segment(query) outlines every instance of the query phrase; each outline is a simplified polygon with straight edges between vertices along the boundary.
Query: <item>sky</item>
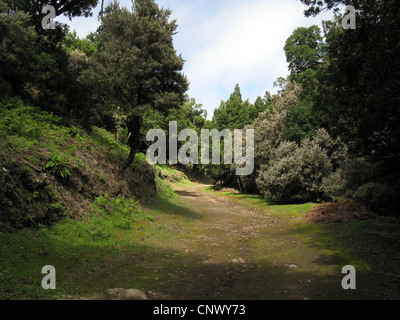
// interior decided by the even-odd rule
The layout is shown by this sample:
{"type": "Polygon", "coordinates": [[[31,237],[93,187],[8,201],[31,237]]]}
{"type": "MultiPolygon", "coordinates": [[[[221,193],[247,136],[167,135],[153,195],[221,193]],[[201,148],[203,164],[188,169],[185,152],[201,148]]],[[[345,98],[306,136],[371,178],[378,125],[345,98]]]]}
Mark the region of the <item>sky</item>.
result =
{"type": "MultiPolygon", "coordinates": [[[[226,101],[234,90],[235,85],[239,84],[243,100],[255,101],[258,96],[263,97],[266,91],[274,94],[278,90],[272,84],[280,77],[285,77],[289,74],[286,59],[283,48],[286,40],[297,27],[308,27],[315,24],[321,26],[321,21],[331,19],[334,15],[329,12],[321,14],[315,18],[305,18],[304,11],[307,7],[298,0],[156,0],[160,7],[172,9],[171,19],[177,19],[178,32],[174,37],[174,46],[177,53],[182,55],[185,62],[183,73],[187,76],[190,83],[188,95],[193,98],[207,110],[208,119],[211,119],[215,108],[219,107],[222,100],[226,101]]],[[[71,31],[75,30],[81,39],[91,32],[95,32],[99,25],[98,16],[101,0],[90,18],[75,18],[71,21],[65,17],[57,17],[56,21],[67,23],[70,27],[71,31]]],[[[131,8],[131,0],[120,0],[120,5],[131,8]]]]}

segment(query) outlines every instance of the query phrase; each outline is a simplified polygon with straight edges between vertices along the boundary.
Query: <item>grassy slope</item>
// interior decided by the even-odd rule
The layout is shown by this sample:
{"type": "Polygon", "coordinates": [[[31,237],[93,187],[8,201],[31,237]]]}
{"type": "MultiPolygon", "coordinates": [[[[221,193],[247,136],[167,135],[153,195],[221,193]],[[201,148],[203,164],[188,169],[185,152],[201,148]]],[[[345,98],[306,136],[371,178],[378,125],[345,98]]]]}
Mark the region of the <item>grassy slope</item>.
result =
{"type": "Polygon", "coordinates": [[[157,201],[154,205],[143,207],[130,200],[101,198],[93,203],[93,211],[85,221],[66,219],[47,229],[23,231],[12,234],[0,233],[0,284],[0,299],[79,299],[83,296],[90,299],[101,298],[102,288],[107,288],[126,285],[127,279],[123,278],[124,285],[112,276],[113,270],[117,270],[122,266],[155,251],[158,243],[173,240],[191,221],[190,217],[185,217],[187,210],[172,193],[168,186],[160,181],[160,194],[157,201]],[[57,283],[58,287],[56,291],[46,291],[42,289],[40,284],[42,279],[41,268],[46,265],[53,265],[57,272],[57,283]]]}
{"type": "Polygon", "coordinates": [[[127,257],[138,256],[155,242],[173,238],[178,227],[190,220],[177,215],[183,210],[168,185],[161,178],[171,181],[184,181],[184,174],[171,168],[163,167],[151,168],[142,155],[123,175],[118,168],[127,155],[128,149],[114,140],[113,136],[103,129],[95,128],[88,134],[74,127],[65,127],[59,124],[60,119],[18,102],[0,106],[0,205],[0,299],[30,299],[74,297],[81,283],[88,291],[86,279],[93,277],[106,267],[118,268],[118,262],[127,257]],[[46,265],[55,265],[60,289],[55,293],[41,289],[41,268],[46,265]],[[134,199],[139,197],[140,203],[134,199]]]}

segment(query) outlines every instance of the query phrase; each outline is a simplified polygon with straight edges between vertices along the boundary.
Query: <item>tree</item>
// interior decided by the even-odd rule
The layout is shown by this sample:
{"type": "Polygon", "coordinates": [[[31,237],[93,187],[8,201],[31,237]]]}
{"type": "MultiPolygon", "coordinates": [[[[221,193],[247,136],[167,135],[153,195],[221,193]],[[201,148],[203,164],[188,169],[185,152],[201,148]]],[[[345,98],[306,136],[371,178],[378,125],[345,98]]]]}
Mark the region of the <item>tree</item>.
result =
{"type": "Polygon", "coordinates": [[[248,100],[244,101],[242,99],[242,95],[238,84],[234,87],[234,92],[232,93],[227,101],[221,101],[220,107],[214,111],[213,120],[214,127],[220,130],[227,129],[231,130],[244,128],[244,126],[252,123],[258,116],[262,112],[270,106],[270,102],[271,96],[267,91],[264,98],[258,97],[254,104],[251,104],[248,100]]]}
{"type": "Polygon", "coordinates": [[[248,115],[246,111],[247,104],[245,107],[243,102],[242,97],[239,86],[237,83],[234,90],[227,101],[221,101],[220,107],[214,111],[213,122],[216,128],[220,130],[227,129],[233,130],[234,129],[239,129],[249,122],[248,115]]]}
{"type": "MultiPolygon", "coordinates": [[[[400,41],[400,2],[395,0],[359,1],[353,0],[345,1],[331,0],[319,1],[301,0],[310,7],[305,14],[314,16],[326,8],[338,10],[341,5],[353,5],[356,9],[356,30],[343,30],[340,23],[328,25],[326,29],[326,50],[329,63],[329,69],[327,81],[332,88],[329,103],[317,103],[317,109],[323,109],[327,120],[327,128],[331,134],[340,135],[344,138],[351,148],[351,152],[356,156],[362,156],[373,162],[383,162],[385,170],[382,174],[382,180],[397,183],[400,178],[400,171],[397,166],[400,161],[400,111],[399,107],[400,95],[399,87],[400,71],[400,61],[398,57],[398,45],[400,41]]],[[[341,15],[336,19],[340,21],[341,15]]]]}
{"type": "Polygon", "coordinates": [[[0,2],[0,94],[3,97],[9,95],[18,95],[25,97],[28,95],[36,96],[38,91],[32,86],[33,78],[33,74],[36,63],[35,58],[35,46],[38,36],[34,29],[30,24],[30,18],[28,14],[21,12],[10,13],[8,8],[5,3],[0,2]]]}
{"type": "Polygon", "coordinates": [[[135,0],[131,11],[125,8],[121,8],[117,2],[110,4],[105,10],[101,25],[97,31],[96,40],[99,44],[99,51],[93,55],[92,64],[85,76],[90,77],[97,82],[100,90],[106,91],[123,110],[127,116],[127,127],[130,134],[129,144],[130,148],[130,154],[124,166],[124,170],[134,161],[140,142],[140,135],[144,113],[150,109],[160,110],[164,112],[171,108],[176,108],[184,99],[184,94],[188,88],[188,82],[185,76],[181,73],[184,61],[176,52],[173,45],[173,37],[177,27],[176,20],[168,21],[172,11],[159,8],[153,0],[135,0]]]}
{"type": "Polygon", "coordinates": [[[320,64],[323,54],[323,46],[321,32],[318,26],[315,25],[308,28],[302,27],[296,29],[293,33],[286,41],[284,49],[286,55],[286,59],[289,64],[289,70],[293,73],[301,73],[308,69],[316,69],[320,64]]]}
{"type": "MultiPolygon", "coordinates": [[[[29,100],[32,104],[65,117],[69,115],[70,105],[75,96],[70,94],[77,86],[76,80],[73,76],[75,72],[70,72],[69,56],[65,50],[63,42],[69,26],[57,22],[55,30],[46,30],[42,28],[41,22],[47,13],[42,13],[42,7],[48,3],[43,1],[23,0],[1,0],[1,21],[7,20],[7,25],[1,28],[2,56],[1,62],[5,64],[1,68],[2,86],[8,95],[17,95],[29,100]],[[9,85],[3,86],[5,81],[9,85]]],[[[97,1],[91,0],[78,1],[68,0],[52,1],[47,4],[53,5],[56,10],[56,15],[64,14],[70,17],[83,15],[87,16],[91,14],[91,9],[96,6],[97,1]]]]}
{"type": "Polygon", "coordinates": [[[5,0],[11,10],[16,11],[22,11],[30,13],[34,17],[43,17],[42,8],[46,5],[52,5],[55,9],[56,17],[63,14],[70,18],[81,16],[87,17],[92,15],[92,11],[97,5],[99,0],[51,0],[47,1],[25,0],[5,0]]]}
{"type": "Polygon", "coordinates": [[[194,129],[200,134],[205,124],[207,116],[207,111],[202,108],[202,104],[198,104],[194,98],[191,98],[187,95],[185,95],[185,99],[182,105],[177,109],[171,109],[168,114],[166,118],[166,122],[173,121],[178,121],[178,132],[184,129],[194,129]]]}
{"type": "Polygon", "coordinates": [[[316,102],[326,98],[326,88],[324,82],[327,65],[325,50],[325,44],[319,27],[315,25],[308,28],[297,28],[287,40],[284,49],[291,73],[287,79],[279,79],[278,85],[283,86],[282,90],[285,90],[285,86],[289,83],[295,84],[299,87],[297,103],[288,106],[285,121],[287,129],[286,134],[287,138],[300,144],[303,139],[313,136],[319,128],[324,126],[322,113],[315,110],[315,106],[316,102]]]}
{"type": "Polygon", "coordinates": [[[82,53],[89,57],[93,55],[96,51],[97,53],[97,48],[96,44],[89,39],[89,36],[83,39],[80,39],[77,35],[76,31],[72,31],[74,32],[68,32],[68,33],[64,41],[65,49],[66,47],[67,52],[72,52],[76,50],[77,50],[82,53]]]}
{"type": "MultiPolygon", "coordinates": [[[[202,109],[202,105],[197,103],[195,99],[185,94],[183,103],[177,108],[172,108],[164,112],[158,110],[150,109],[143,115],[143,122],[141,130],[142,134],[140,146],[144,148],[140,152],[146,153],[147,148],[153,143],[145,141],[145,138],[148,131],[155,128],[163,130],[165,133],[168,140],[169,138],[169,122],[177,122],[177,131],[180,132],[185,129],[194,129],[199,135],[204,127],[206,121],[207,113],[205,109],[202,109]]],[[[167,155],[169,152],[169,144],[167,144],[167,155]]],[[[182,142],[178,142],[178,145],[185,144],[182,142]]],[[[178,146],[179,151],[180,146],[178,146]]]]}

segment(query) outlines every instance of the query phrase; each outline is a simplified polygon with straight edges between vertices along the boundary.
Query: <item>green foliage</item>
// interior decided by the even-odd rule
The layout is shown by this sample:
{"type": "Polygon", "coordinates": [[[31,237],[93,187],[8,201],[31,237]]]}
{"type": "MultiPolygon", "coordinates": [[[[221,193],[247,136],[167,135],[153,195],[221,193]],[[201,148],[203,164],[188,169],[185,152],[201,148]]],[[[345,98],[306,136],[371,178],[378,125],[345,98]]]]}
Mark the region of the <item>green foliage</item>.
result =
{"type": "Polygon", "coordinates": [[[245,125],[250,125],[258,116],[262,112],[266,110],[270,105],[270,96],[268,92],[266,93],[265,98],[258,97],[255,103],[253,105],[247,100],[243,102],[242,97],[238,83],[234,88],[234,92],[232,93],[227,101],[221,101],[221,106],[214,111],[213,120],[212,120],[214,128],[219,130],[228,129],[232,131],[235,129],[243,129],[245,125]]]}
{"type": "Polygon", "coordinates": [[[333,199],[334,200],[339,200],[343,198],[346,198],[346,194],[347,182],[344,178],[344,174],[342,170],[338,169],[327,176],[323,178],[322,182],[321,183],[321,189],[324,193],[324,197],[329,200],[333,199]]]}
{"type": "Polygon", "coordinates": [[[146,219],[151,222],[154,222],[155,220],[155,218],[153,216],[149,215],[145,217],[147,218],[146,219]]]}
{"type": "Polygon", "coordinates": [[[89,68],[82,72],[81,81],[94,84],[95,94],[100,92],[117,105],[123,107],[127,118],[126,125],[131,136],[129,142],[131,149],[125,168],[133,162],[135,155],[140,148],[141,130],[143,119],[142,115],[152,107],[157,110],[166,110],[178,106],[184,99],[184,94],[188,88],[188,82],[185,76],[181,73],[184,61],[176,52],[173,45],[173,36],[177,27],[175,20],[169,21],[171,11],[162,9],[152,0],[135,0],[132,11],[121,7],[116,3],[112,3],[106,8],[102,23],[94,39],[98,44],[98,52],[91,57],[89,68]]]}
{"type": "Polygon", "coordinates": [[[185,99],[182,105],[178,108],[169,110],[168,114],[166,118],[166,122],[169,123],[169,121],[177,121],[178,125],[178,132],[184,129],[193,129],[200,133],[201,129],[203,129],[207,117],[207,113],[201,104],[198,104],[194,98],[191,98],[187,95],[185,95],[185,99]]]}
{"type": "MultiPolygon", "coordinates": [[[[195,99],[185,95],[184,102],[177,108],[170,109],[166,112],[162,112],[157,110],[151,109],[146,112],[143,117],[143,122],[141,130],[140,152],[146,152],[147,148],[153,143],[144,141],[148,131],[152,129],[162,129],[166,134],[167,140],[169,137],[169,121],[176,121],[178,132],[185,129],[193,129],[199,134],[201,133],[201,129],[203,129],[206,122],[207,113],[205,109],[202,108],[202,105],[197,103],[195,99]]],[[[185,142],[178,142],[178,150],[185,142]]]]}
{"type": "MultiPolygon", "coordinates": [[[[184,61],[174,50],[173,37],[177,29],[176,21],[170,19],[171,11],[160,8],[154,0],[135,0],[131,10],[120,7],[117,2],[111,3],[102,14],[100,28],[82,40],[61,23],[51,32],[41,30],[42,3],[27,1],[0,1],[0,132],[3,149],[17,152],[45,148],[52,156],[27,153],[28,162],[22,173],[25,179],[44,166],[56,177],[65,178],[71,176],[71,167],[79,160],[74,158],[89,141],[93,141],[115,162],[128,158],[124,167],[130,167],[145,180],[154,182],[154,173],[174,179],[167,168],[149,166],[143,153],[149,145],[144,138],[149,129],[158,128],[167,131],[169,121],[178,121],[178,131],[188,127],[200,133],[201,129],[255,129],[255,173],[250,176],[237,178],[234,173],[235,165],[197,166],[215,179],[244,191],[256,189],[275,201],[293,201],[353,197],[378,211],[391,199],[393,187],[399,184],[400,132],[398,100],[399,61],[397,57],[400,29],[398,0],[363,1],[349,0],[302,0],[308,7],[306,15],[316,15],[326,7],[338,13],[340,5],[354,5],[357,10],[357,30],[343,30],[340,24],[341,15],[323,23],[325,40],[318,26],[296,28],[286,41],[284,49],[291,74],[285,79],[280,77],[276,83],[281,89],[272,97],[268,92],[253,103],[243,99],[238,84],[228,99],[215,110],[212,121],[208,121],[204,107],[187,96],[188,82],[182,72],[184,61]],[[80,129],[70,123],[90,129],[93,125],[104,129],[94,129],[92,140],[80,129]],[[65,127],[58,126],[60,119],[33,106],[62,115],[65,127]]],[[[56,8],[56,14],[72,17],[90,15],[98,0],[73,1],[50,1],[56,8]]],[[[30,190],[23,198],[32,203],[46,193],[41,190],[30,190]]],[[[2,203],[14,208],[17,199],[7,196],[2,203]]],[[[104,172],[95,174],[105,183],[104,172]]],[[[27,218],[38,221],[30,211],[27,218]]]]}
{"type": "Polygon", "coordinates": [[[321,32],[318,26],[315,25],[308,28],[302,27],[296,29],[293,33],[286,41],[284,49],[285,51],[287,61],[289,64],[289,70],[293,73],[300,73],[305,71],[308,69],[314,69],[318,67],[321,61],[323,54],[323,48],[321,32]]]}
{"type": "Polygon", "coordinates": [[[313,109],[313,104],[309,102],[304,101],[300,101],[297,105],[288,107],[287,112],[285,119],[286,128],[285,135],[290,141],[294,141],[300,143],[304,139],[310,137],[315,134],[317,126],[315,122],[315,115],[313,109]]]}
{"type": "Polygon", "coordinates": [[[50,170],[53,175],[63,178],[66,178],[71,175],[71,173],[69,167],[73,164],[67,160],[63,157],[63,155],[57,153],[52,155],[50,159],[47,163],[45,167],[50,170]]]}
{"type": "Polygon", "coordinates": [[[353,5],[356,9],[356,30],[343,30],[340,24],[343,15],[337,15],[336,21],[325,24],[327,72],[321,87],[324,87],[326,99],[316,102],[315,110],[323,110],[327,130],[334,135],[340,134],[349,145],[351,151],[354,156],[361,156],[372,162],[383,162],[381,179],[394,185],[400,180],[400,172],[398,164],[400,160],[399,125],[400,119],[398,104],[399,97],[396,79],[400,77],[400,62],[397,57],[400,29],[398,21],[399,11],[398,1],[392,0],[364,1],[351,1],[331,0],[319,1],[301,0],[308,5],[307,15],[316,15],[325,7],[338,10],[342,4],[353,5]]]}
{"type": "MultiPolygon", "coordinates": [[[[55,189],[41,184],[34,180],[35,175],[30,167],[24,165],[19,168],[15,168],[12,172],[2,167],[0,174],[0,232],[11,232],[25,228],[36,229],[42,226],[48,226],[65,217],[65,208],[62,204],[62,201],[55,189]],[[18,177],[20,181],[15,181],[14,177],[18,177]]],[[[4,159],[0,158],[2,165],[5,165],[4,159]]]]}
{"type": "Polygon", "coordinates": [[[383,215],[387,215],[391,213],[395,210],[397,210],[398,192],[395,187],[389,185],[384,183],[376,183],[370,182],[366,184],[359,187],[353,196],[354,200],[366,206],[374,212],[383,215]]]}
{"type": "Polygon", "coordinates": [[[31,139],[36,139],[40,136],[55,124],[60,121],[60,118],[46,112],[41,111],[39,108],[33,107],[18,99],[8,99],[0,103],[0,130],[7,133],[9,135],[14,135],[31,139]]]}
{"type": "Polygon", "coordinates": [[[108,238],[114,228],[125,230],[129,230],[135,219],[135,214],[139,212],[137,204],[139,203],[133,199],[128,199],[122,196],[112,197],[106,194],[104,196],[96,198],[93,204],[93,215],[90,219],[94,227],[89,231],[94,240],[104,238],[108,238]]]}
{"type": "Polygon", "coordinates": [[[9,97],[16,96],[29,100],[32,104],[37,105],[60,114],[64,112],[67,100],[64,93],[68,87],[68,74],[66,66],[66,56],[65,51],[59,44],[64,35],[65,29],[59,26],[49,34],[43,35],[41,25],[42,14],[33,15],[32,11],[36,11],[37,6],[28,1],[7,1],[9,8],[2,2],[0,20],[1,33],[0,38],[0,95],[9,97]]]}
{"type": "Polygon", "coordinates": [[[89,40],[88,38],[84,39],[80,39],[77,35],[76,31],[72,31],[74,32],[68,32],[68,33],[64,41],[64,43],[66,47],[67,52],[72,52],[76,50],[83,53],[88,57],[92,56],[92,55],[98,51],[96,44],[89,40]]]}
{"type": "MultiPolygon", "coordinates": [[[[204,129],[216,129],[221,130],[228,129],[232,132],[236,129],[252,129],[254,121],[260,116],[273,112],[271,96],[267,91],[263,99],[259,96],[252,105],[248,100],[243,101],[238,83],[227,101],[221,101],[220,107],[215,110],[212,121],[204,123],[204,129]]],[[[255,191],[254,176],[250,177],[237,177],[235,172],[236,164],[230,165],[220,164],[222,165],[206,165],[203,172],[208,176],[214,179],[215,183],[221,182],[223,186],[239,188],[242,191],[255,191]]],[[[254,127],[256,134],[256,140],[261,138],[255,124],[254,127]]],[[[224,158],[224,145],[222,142],[221,147],[221,157],[224,158]]],[[[246,134],[244,133],[243,138],[245,143],[246,134]]],[[[259,146],[256,141],[256,148],[259,146]]],[[[261,140],[265,140],[264,136],[261,140]]]]}
{"type": "Polygon", "coordinates": [[[325,130],[319,130],[315,138],[311,139],[307,138],[303,140],[300,146],[293,142],[283,142],[272,153],[271,160],[268,165],[261,165],[257,182],[259,189],[267,199],[278,202],[316,201],[324,195],[323,181],[333,173],[334,167],[333,163],[344,160],[347,154],[340,145],[340,142],[331,139],[325,130]]]}
{"type": "Polygon", "coordinates": [[[0,3],[0,90],[0,97],[9,96],[15,94],[25,95],[25,89],[35,95],[35,90],[30,83],[34,75],[36,58],[35,53],[35,47],[38,35],[30,24],[30,18],[28,14],[21,12],[16,12],[12,15],[3,0],[0,3]]]}

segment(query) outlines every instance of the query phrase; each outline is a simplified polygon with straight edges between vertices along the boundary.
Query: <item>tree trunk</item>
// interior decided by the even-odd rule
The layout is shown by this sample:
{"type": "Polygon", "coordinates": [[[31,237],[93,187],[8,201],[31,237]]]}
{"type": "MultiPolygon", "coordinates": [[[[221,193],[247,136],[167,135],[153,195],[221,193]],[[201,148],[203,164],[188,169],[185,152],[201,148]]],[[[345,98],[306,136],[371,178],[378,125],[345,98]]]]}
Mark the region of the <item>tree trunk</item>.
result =
{"type": "Polygon", "coordinates": [[[124,171],[132,164],[135,159],[136,154],[139,148],[140,138],[141,121],[141,117],[137,116],[133,116],[128,120],[127,124],[130,135],[128,142],[128,144],[130,148],[130,153],[128,158],[123,167],[123,171],[124,171]]]}
{"type": "Polygon", "coordinates": [[[243,190],[241,186],[240,178],[238,176],[237,181],[239,188],[240,192],[243,193],[243,190]]]}
{"type": "Polygon", "coordinates": [[[103,18],[104,10],[104,0],[102,0],[101,3],[101,9],[100,13],[101,19],[103,18]]]}

